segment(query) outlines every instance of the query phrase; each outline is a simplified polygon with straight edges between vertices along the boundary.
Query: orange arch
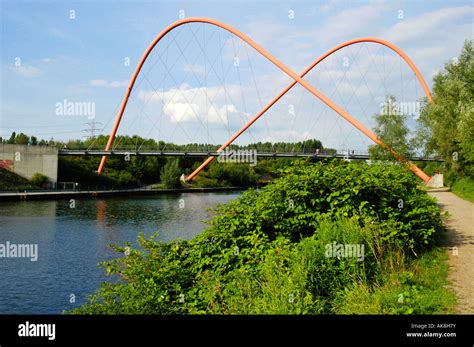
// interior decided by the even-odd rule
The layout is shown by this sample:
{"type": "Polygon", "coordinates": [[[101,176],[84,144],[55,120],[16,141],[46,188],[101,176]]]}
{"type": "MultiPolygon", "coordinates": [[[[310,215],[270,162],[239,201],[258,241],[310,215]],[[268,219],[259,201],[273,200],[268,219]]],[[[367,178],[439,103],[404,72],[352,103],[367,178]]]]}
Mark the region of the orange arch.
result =
{"type": "MultiPolygon", "coordinates": [[[[321,62],[330,55],[343,48],[358,43],[367,42],[371,42],[383,45],[391,49],[404,59],[415,74],[421,85],[429,102],[433,100],[429,89],[423,77],[417,68],[407,55],[397,47],[388,41],[369,37],[350,40],[335,47],[319,57],[301,73],[300,77],[302,78],[321,62]]],[[[228,147],[233,142],[265,113],[293,87],[298,82],[294,80],[278,95],[273,99],[225,143],[217,150],[221,151],[228,147]]],[[[209,157],[185,179],[188,181],[192,180],[195,176],[215,159],[215,157],[209,157]]],[[[430,177],[426,178],[423,172],[412,163],[408,163],[409,166],[413,165],[412,171],[413,171],[426,182],[430,180],[430,177]],[[418,171],[421,171],[419,176],[418,171]]],[[[396,153],[395,156],[400,161],[396,153]]]]}
{"type": "MultiPolygon", "coordinates": [[[[173,23],[163,30],[151,43],[146,50],[139,62],[132,76],[122,102],[110,136],[107,143],[105,150],[110,150],[119,126],[132,89],[140,71],[150,53],[159,41],[168,33],[175,28],[187,23],[192,23],[201,22],[217,26],[232,33],[244,41],[251,46],[294,80],[291,85],[287,88],[268,104],[273,104],[285,94],[293,86],[298,83],[336,112],[377,144],[388,150],[396,159],[403,163],[406,163],[409,169],[426,182],[430,181],[430,177],[412,163],[408,161],[388,146],[370,130],[306,81],[302,77],[323,59],[344,46],[342,46],[329,52],[316,62],[306,69],[302,76],[295,73],[280,61],[243,33],[225,23],[213,19],[207,18],[196,17],[183,19],[173,23]]],[[[403,52],[393,45],[385,41],[376,39],[370,39],[395,50],[410,66],[422,83],[423,87],[429,96],[429,101],[431,98],[427,86],[417,68],[403,52]]],[[[267,110],[264,110],[251,120],[224,145],[220,148],[225,148],[231,143],[244,131],[260,117],[267,110]]],[[[190,180],[213,159],[209,157],[205,162],[186,179],[190,180]]],[[[98,169],[99,174],[102,172],[107,157],[103,156],[98,169]]]]}

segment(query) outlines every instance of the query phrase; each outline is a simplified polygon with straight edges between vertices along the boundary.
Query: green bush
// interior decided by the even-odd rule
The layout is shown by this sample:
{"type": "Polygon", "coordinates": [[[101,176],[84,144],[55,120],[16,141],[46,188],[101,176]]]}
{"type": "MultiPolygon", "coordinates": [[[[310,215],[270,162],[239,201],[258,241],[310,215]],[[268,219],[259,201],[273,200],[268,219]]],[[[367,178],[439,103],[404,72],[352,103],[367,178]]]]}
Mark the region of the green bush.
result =
{"type": "Polygon", "coordinates": [[[118,186],[119,184],[117,180],[118,172],[113,169],[109,175],[109,163],[116,159],[112,157],[109,157],[104,174],[98,175],[96,171],[99,163],[99,159],[95,157],[70,157],[60,156],[58,159],[58,181],[65,182],[76,182],[86,189],[89,187],[110,186],[118,186]]]}
{"type": "Polygon", "coordinates": [[[114,183],[120,187],[130,187],[137,186],[139,183],[138,179],[131,173],[127,171],[119,171],[121,172],[114,173],[109,176],[113,178],[114,178],[116,182],[114,183]]]}
{"type": "Polygon", "coordinates": [[[161,173],[160,178],[163,184],[166,188],[179,188],[181,185],[180,177],[181,173],[179,165],[179,161],[178,159],[174,159],[169,161],[168,161],[164,167],[162,169],[161,173]]]}
{"type": "Polygon", "coordinates": [[[42,187],[46,184],[47,184],[49,180],[48,177],[40,173],[34,173],[30,179],[30,183],[35,186],[42,187]]]}
{"type": "Polygon", "coordinates": [[[22,191],[26,190],[37,189],[38,187],[32,185],[27,179],[20,176],[8,170],[4,169],[0,169],[0,190],[15,190],[22,191]]]}
{"type": "Polygon", "coordinates": [[[257,176],[254,170],[254,168],[249,165],[245,164],[229,163],[213,163],[210,167],[206,174],[207,177],[216,181],[225,186],[231,185],[232,186],[248,186],[255,185],[257,181],[257,176]]]}
{"type": "MultiPolygon", "coordinates": [[[[259,191],[249,190],[239,198],[219,208],[209,227],[192,240],[157,243],[140,235],[139,242],[142,250],[134,249],[129,255],[104,263],[108,274],[117,276],[123,280],[103,284],[90,301],[73,313],[115,314],[288,313],[333,313],[346,297],[344,293],[360,285],[366,286],[369,290],[377,284],[382,274],[404,270],[407,259],[428,248],[440,223],[439,208],[419,187],[416,177],[401,165],[363,165],[334,161],[327,163],[310,164],[304,161],[284,170],[283,176],[259,191]],[[353,257],[331,257],[326,253],[328,245],[335,243],[364,246],[363,260],[353,257]]],[[[114,247],[123,254],[125,247],[114,247]]]]}
{"type": "Polygon", "coordinates": [[[438,208],[434,200],[419,188],[419,181],[411,172],[399,165],[366,165],[348,164],[335,161],[330,163],[320,163],[311,165],[306,162],[299,162],[283,171],[283,176],[257,193],[253,191],[246,192],[239,200],[229,203],[216,218],[213,223],[218,224],[220,228],[237,229],[237,233],[242,233],[248,230],[263,230],[265,234],[273,238],[279,235],[287,237],[294,241],[313,234],[318,224],[317,216],[371,218],[376,220],[387,229],[386,237],[394,239],[415,250],[429,244],[432,235],[441,225],[438,208]]]}
{"type": "Polygon", "coordinates": [[[457,179],[451,187],[451,190],[457,195],[472,202],[474,202],[474,179],[470,177],[462,177],[457,179]]]}

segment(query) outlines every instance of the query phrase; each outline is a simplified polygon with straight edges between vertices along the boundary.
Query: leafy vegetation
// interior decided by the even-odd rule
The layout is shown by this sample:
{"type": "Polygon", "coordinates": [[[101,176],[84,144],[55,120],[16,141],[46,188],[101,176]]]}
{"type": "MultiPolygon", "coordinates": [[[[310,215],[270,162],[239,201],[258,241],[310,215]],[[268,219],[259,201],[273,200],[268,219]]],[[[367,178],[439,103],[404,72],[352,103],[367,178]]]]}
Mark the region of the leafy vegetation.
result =
{"type": "Polygon", "coordinates": [[[474,202],[474,179],[469,177],[462,177],[457,180],[454,183],[451,188],[452,191],[456,194],[462,198],[463,198],[472,202],[474,202]]]}
{"type": "Polygon", "coordinates": [[[163,168],[161,172],[161,180],[165,187],[168,188],[177,188],[181,186],[180,178],[181,172],[179,167],[179,163],[178,159],[174,159],[174,160],[167,162],[167,163],[163,168]]]}
{"type": "MultiPolygon", "coordinates": [[[[375,115],[376,126],[374,130],[375,134],[386,144],[400,155],[404,157],[409,157],[413,155],[413,147],[408,138],[409,130],[405,123],[406,123],[407,115],[402,114],[398,108],[396,99],[392,96],[388,96],[385,100],[383,108],[380,114],[375,115]]],[[[369,148],[369,154],[372,160],[378,160],[395,161],[393,155],[379,145],[371,145],[369,148]]]]}
{"type": "Polygon", "coordinates": [[[451,290],[447,288],[448,282],[446,278],[448,273],[447,256],[445,251],[439,248],[435,248],[423,254],[418,259],[411,259],[407,265],[395,271],[388,271],[384,274],[380,274],[376,285],[371,286],[361,282],[343,291],[334,306],[334,313],[339,314],[442,314],[453,313],[453,307],[455,303],[455,298],[451,290]]]}
{"type": "Polygon", "coordinates": [[[423,126],[421,135],[425,140],[425,150],[429,153],[439,153],[446,161],[446,168],[465,174],[474,174],[471,170],[474,163],[474,111],[474,50],[472,41],[466,41],[459,58],[454,59],[445,65],[445,69],[434,77],[433,92],[433,102],[422,109],[420,120],[423,126]]]}
{"type": "MultiPolygon", "coordinates": [[[[445,312],[452,300],[451,293],[442,290],[442,265],[436,263],[437,278],[432,279],[418,267],[426,261],[442,262],[436,253],[431,253],[434,237],[441,224],[439,210],[434,200],[418,187],[417,179],[402,165],[363,165],[336,161],[316,164],[300,161],[282,171],[281,177],[260,190],[249,190],[238,199],[218,208],[207,229],[190,241],[179,240],[166,243],[159,243],[140,235],[139,240],[142,249],[132,249],[128,255],[102,264],[109,275],[118,276],[120,281],[105,282],[86,304],[72,313],[116,314],[311,314],[364,312],[356,303],[368,305],[364,309],[371,313],[417,314],[445,312]],[[361,257],[328,256],[328,245],[357,245],[364,250],[361,257]],[[404,301],[400,302],[399,294],[403,294],[404,301]]],[[[125,246],[113,248],[120,253],[126,252],[125,246]]]]}
{"type": "Polygon", "coordinates": [[[39,189],[40,187],[34,185],[26,179],[8,170],[0,169],[0,190],[19,190],[21,191],[26,190],[39,189]]]}
{"type": "Polygon", "coordinates": [[[420,116],[420,127],[417,137],[420,146],[426,154],[436,154],[442,157],[445,161],[444,165],[439,168],[444,173],[445,181],[448,185],[452,185],[454,192],[460,192],[470,188],[468,182],[472,181],[474,174],[474,53],[473,40],[466,41],[459,57],[446,64],[444,70],[434,77],[433,92],[433,102],[424,106],[420,116]],[[461,188],[464,184],[468,184],[465,188],[461,188]]]}
{"type": "Polygon", "coordinates": [[[34,186],[43,187],[49,181],[48,177],[40,173],[34,173],[30,179],[30,183],[34,186]]]}
{"type": "MultiPolygon", "coordinates": [[[[111,187],[126,188],[144,185],[156,184],[162,180],[162,173],[166,165],[176,166],[173,158],[147,156],[109,157],[104,172],[99,176],[96,171],[100,161],[99,157],[88,156],[82,157],[70,157],[60,156],[58,164],[58,182],[77,182],[82,188],[93,187],[111,187]]],[[[220,163],[215,161],[198,176],[195,181],[187,186],[206,187],[229,186],[254,186],[260,183],[265,183],[278,176],[278,169],[288,165],[290,161],[286,159],[263,159],[258,161],[257,166],[253,167],[246,164],[220,163]]],[[[115,142],[119,148],[126,150],[143,150],[168,151],[172,150],[181,151],[216,151],[219,145],[193,143],[184,145],[179,145],[135,136],[117,136],[115,142]]],[[[82,141],[78,140],[71,140],[67,142],[56,141],[52,139],[48,141],[24,134],[12,132],[10,139],[0,139],[0,143],[51,146],[63,149],[85,149],[90,148],[103,149],[108,138],[102,135],[82,141]]],[[[228,149],[256,150],[262,152],[322,152],[334,154],[336,150],[323,147],[320,141],[314,139],[293,143],[279,142],[275,143],[265,142],[259,142],[243,146],[231,145],[228,149]]],[[[180,158],[178,164],[180,173],[189,174],[202,163],[202,158],[180,158]]],[[[170,186],[179,187],[176,180],[170,186]]],[[[163,187],[169,185],[161,182],[163,187]]]]}

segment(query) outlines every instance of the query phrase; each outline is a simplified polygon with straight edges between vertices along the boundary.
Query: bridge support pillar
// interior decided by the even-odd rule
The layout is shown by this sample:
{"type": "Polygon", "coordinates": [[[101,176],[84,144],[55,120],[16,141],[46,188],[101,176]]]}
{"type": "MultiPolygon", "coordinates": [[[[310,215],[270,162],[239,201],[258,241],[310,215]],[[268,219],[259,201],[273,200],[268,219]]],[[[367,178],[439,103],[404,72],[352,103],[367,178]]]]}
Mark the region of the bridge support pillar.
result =
{"type": "Polygon", "coordinates": [[[428,187],[435,188],[441,188],[444,186],[443,175],[444,174],[438,173],[437,172],[427,184],[428,187]]]}

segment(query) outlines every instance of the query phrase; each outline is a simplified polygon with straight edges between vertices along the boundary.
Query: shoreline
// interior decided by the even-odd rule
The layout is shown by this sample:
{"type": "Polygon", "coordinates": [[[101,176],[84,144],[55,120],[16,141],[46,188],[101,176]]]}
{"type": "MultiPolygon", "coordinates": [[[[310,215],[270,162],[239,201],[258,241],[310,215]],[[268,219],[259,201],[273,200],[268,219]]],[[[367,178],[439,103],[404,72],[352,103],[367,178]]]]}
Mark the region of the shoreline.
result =
{"type": "Polygon", "coordinates": [[[245,190],[252,187],[238,187],[232,186],[230,187],[210,187],[188,188],[166,189],[162,188],[158,189],[144,188],[127,189],[103,190],[51,191],[35,191],[13,192],[4,192],[0,193],[0,201],[14,201],[37,200],[57,200],[69,198],[88,198],[107,197],[133,195],[139,196],[184,193],[196,193],[219,192],[245,190]]]}

